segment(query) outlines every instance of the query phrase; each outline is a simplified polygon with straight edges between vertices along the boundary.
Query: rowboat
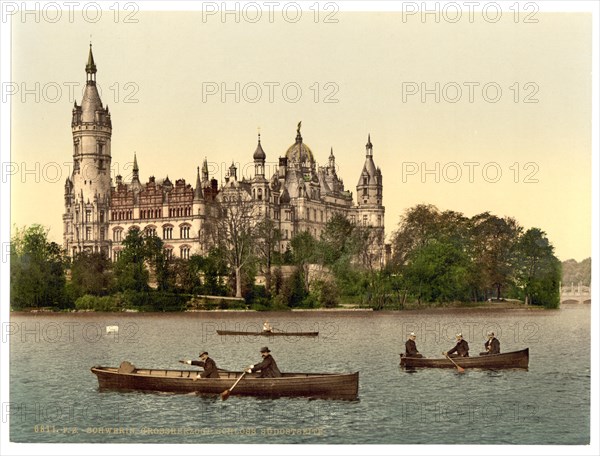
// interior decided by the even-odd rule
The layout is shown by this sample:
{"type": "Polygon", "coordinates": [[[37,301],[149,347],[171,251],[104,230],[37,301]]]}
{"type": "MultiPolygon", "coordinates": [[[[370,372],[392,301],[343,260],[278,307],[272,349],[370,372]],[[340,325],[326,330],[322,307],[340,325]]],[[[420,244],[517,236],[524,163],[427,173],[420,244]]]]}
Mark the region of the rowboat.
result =
{"type": "MultiPolygon", "coordinates": [[[[217,395],[232,387],[236,380],[241,376],[242,372],[219,370],[219,378],[196,378],[199,371],[183,370],[137,368],[125,360],[119,367],[109,367],[95,366],[90,369],[97,376],[100,390],[137,390],[182,393],[195,393],[201,395],[217,395]]],[[[246,374],[231,392],[231,395],[263,397],[301,397],[352,400],[357,399],[359,372],[352,373],[284,373],[279,378],[259,378],[257,373],[246,374]]]]}
{"type": "Polygon", "coordinates": [[[249,331],[217,330],[217,335],[233,335],[256,336],[265,336],[269,337],[276,336],[301,336],[314,337],[318,336],[319,332],[296,332],[274,331],[269,332],[267,331],[263,331],[257,332],[249,331]]]}
{"type": "MultiPolygon", "coordinates": [[[[528,368],[529,354],[529,349],[526,348],[522,350],[498,354],[481,356],[452,358],[459,367],[466,368],[479,368],[490,369],[513,368],[528,368]]],[[[446,358],[420,358],[406,357],[401,354],[400,362],[400,366],[412,368],[416,367],[439,368],[454,368],[457,366],[446,358]]]]}

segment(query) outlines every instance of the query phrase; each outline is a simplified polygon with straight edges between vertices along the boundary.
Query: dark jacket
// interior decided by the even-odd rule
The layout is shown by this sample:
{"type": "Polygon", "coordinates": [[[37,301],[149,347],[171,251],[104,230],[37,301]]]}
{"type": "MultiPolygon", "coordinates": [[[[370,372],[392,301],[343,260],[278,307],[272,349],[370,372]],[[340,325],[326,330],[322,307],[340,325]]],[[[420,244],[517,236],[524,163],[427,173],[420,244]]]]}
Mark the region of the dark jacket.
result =
{"type": "Polygon", "coordinates": [[[498,339],[494,337],[490,340],[489,339],[485,342],[484,346],[488,354],[499,354],[500,352],[500,343],[498,339]]]}
{"type": "Polygon", "coordinates": [[[191,364],[194,365],[199,366],[204,368],[204,371],[200,374],[202,378],[219,378],[218,369],[215,362],[211,358],[207,357],[205,361],[196,360],[192,360],[191,364]]]}
{"type": "Polygon", "coordinates": [[[405,355],[408,357],[413,357],[418,354],[418,352],[415,341],[411,339],[406,340],[405,349],[405,355]]]}
{"type": "Polygon", "coordinates": [[[448,355],[452,354],[456,352],[459,356],[464,357],[468,357],[469,355],[469,347],[467,341],[463,339],[461,339],[452,349],[447,352],[448,355]]]}
{"type": "Polygon", "coordinates": [[[254,372],[260,371],[260,378],[266,378],[281,377],[282,375],[273,357],[269,353],[261,363],[255,365],[251,370],[254,372]]]}

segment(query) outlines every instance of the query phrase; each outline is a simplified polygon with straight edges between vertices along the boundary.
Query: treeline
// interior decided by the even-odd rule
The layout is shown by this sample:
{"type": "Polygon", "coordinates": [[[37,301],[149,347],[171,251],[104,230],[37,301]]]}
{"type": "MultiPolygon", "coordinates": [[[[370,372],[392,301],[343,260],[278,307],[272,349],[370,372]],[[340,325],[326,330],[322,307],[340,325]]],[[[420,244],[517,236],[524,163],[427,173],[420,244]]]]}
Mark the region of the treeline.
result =
{"type": "Polygon", "coordinates": [[[575,259],[570,259],[562,262],[562,281],[563,287],[570,287],[572,284],[576,286],[580,283],[585,286],[591,286],[591,258],[587,258],[578,263],[575,259]]]}
{"type": "Polygon", "coordinates": [[[527,303],[553,308],[560,306],[559,285],[561,277],[561,263],[555,256],[553,247],[542,230],[538,228],[524,230],[515,219],[508,217],[499,217],[487,212],[468,218],[460,213],[452,211],[440,211],[433,205],[418,205],[406,211],[401,219],[398,230],[392,236],[393,257],[389,266],[400,278],[402,287],[410,299],[429,302],[498,300],[509,298],[522,300],[527,303]]]}
{"type": "Polygon", "coordinates": [[[373,228],[356,225],[339,215],[330,219],[318,240],[305,231],[294,235],[286,252],[275,251],[282,237],[269,220],[256,224],[236,224],[235,235],[222,236],[235,230],[224,226],[219,229],[220,238],[215,237],[214,247],[206,256],[194,255],[188,260],[167,258],[162,239],[131,229],[124,239],[119,259],[114,263],[99,253],[83,253],[70,260],[57,244],[48,241],[46,229],[37,225],[18,231],[11,241],[11,307],[16,310],[33,307],[108,311],[128,309],[162,311],[183,310],[195,302],[198,295],[242,296],[245,300],[236,305],[260,310],[282,310],[292,308],[336,307],[340,302],[357,304],[375,309],[398,308],[414,303],[479,302],[489,300],[516,299],[550,308],[558,307],[561,266],[544,232],[535,227],[526,231],[512,218],[501,218],[486,212],[470,218],[453,211],[440,211],[432,205],[419,205],[407,210],[391,238],[391,256],[381,268],[381,251],[376,250],[381,233],[373,228]],[[264,275],[266,285],[255,285],[258,274],[264,275]]]}

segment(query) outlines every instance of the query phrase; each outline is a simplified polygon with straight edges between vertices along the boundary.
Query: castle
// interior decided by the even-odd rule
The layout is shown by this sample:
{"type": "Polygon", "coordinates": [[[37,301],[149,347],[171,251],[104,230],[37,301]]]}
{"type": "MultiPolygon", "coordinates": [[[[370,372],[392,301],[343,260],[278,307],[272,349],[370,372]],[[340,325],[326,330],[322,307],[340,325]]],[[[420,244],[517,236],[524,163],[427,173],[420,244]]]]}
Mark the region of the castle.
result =
{"type": "Polygon", "coordinates": [[[366,158],[356,186],[357,203],[336,173],[335,155],[331,149],[327,166],[317,166],[313,153],[303,140],[299,122],[294,142],[279,160],[279,167],[269,179],[265,174],[266,154],[261,143],[260,135],[253,155],[254,177],[249,179],[239,177],[233,162],[222,185],[209,175],[207,160],[198,168],[195,187],[178,178],[174,184],[167,178],[158,180],[151,176],[145,184],[140,183],[138,161],[135,155],[131,182],[124,182],[122,176],[116,176],[114,186],[111,176],[111,147],[112,125],[109,109],[103,106],[96,85],[96,68],[90,43],[86,72],[87,79],[81,106],[76,101],[72,113],[73,157],[72,175],[65,182],[65,211],[63,217],[63,241],[67,254],[73,256],[81,252],[100,252],[114,260],[118,259],[127,231],[134,227],[161,238],[168,257],[186,259],[195,254],[205,255],[211,247],[211,240],[206,235],[206,229],[220,214],[215,208],[221,203],[223,195],[234,190],[241,193],[253,205],[254,213],[270,219],[283,235],[277,250],[285,251],[293,235],[305,231],[318,238],[333,214],[341,214],[353,223],[371,227],[374,234],[371,248],[379,265],[384,263],[384,217],[382,173],[374,164],[370,134],[366,147],[366,158]]]}

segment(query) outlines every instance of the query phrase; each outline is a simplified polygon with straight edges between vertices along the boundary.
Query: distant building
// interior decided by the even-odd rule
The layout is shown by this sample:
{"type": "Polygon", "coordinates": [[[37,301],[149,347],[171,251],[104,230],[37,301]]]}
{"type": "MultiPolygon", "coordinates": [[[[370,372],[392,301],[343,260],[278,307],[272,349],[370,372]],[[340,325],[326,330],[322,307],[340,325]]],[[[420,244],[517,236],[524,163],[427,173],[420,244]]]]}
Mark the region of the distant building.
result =
{"type": "Polygon", "coordinates": [[[283,235],[278,249],[284,252],[294,234],[305,231],[318,238],[327,223],[334,214],[341,214],[354,223],[373,228],[373,243],[371,247],[379,265],[385,261],[383,187],[381,170],[375,166],[370,134],[366,146],[366,159],[358,180],[356,204],[336,172],[335,156],[331,149],[327,166],[317,167],[313,153],[303,140],[299,122],[294,142],[280,159],[277,171],[269,178],[265,175],[266,154],[261,143],[260,133],[253,157],[255,170],[253,179],[239,178],[236,166],[232,164],[222,186],[209,176],[207,160],[198,168],[195,187],[178,178],[173,185],[168,177],[158,180],[151,176],[146,184],[140,183],[138,162],[135,154],[132,181],[126,183],[119,175],[113,184],[111,177],[111,144],[112,124],[108,106],[103,106],[96,85],[96,69],[91,46],[86,67],[87,81],[81,105],[75,103],[72,113],[73,155],[73,173],[65,182],[64,247],[70,256],[83,251],[101,252],[114,260],[118,259],[127,231],[133,227],[161,238],[170,257],[188,258],[193,254],[206,254],[212,245],[206,234],[206,225],[213,222],[218,213],[215,209],[224,193],[233,190],[242,192],[253,203],[255,214],[272,219],[283,235]]]}

